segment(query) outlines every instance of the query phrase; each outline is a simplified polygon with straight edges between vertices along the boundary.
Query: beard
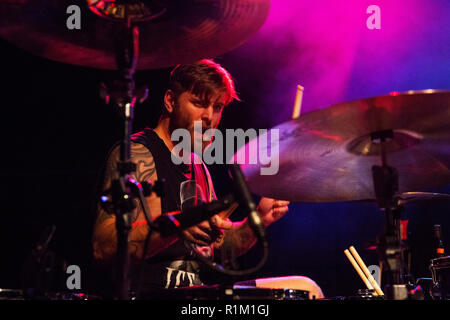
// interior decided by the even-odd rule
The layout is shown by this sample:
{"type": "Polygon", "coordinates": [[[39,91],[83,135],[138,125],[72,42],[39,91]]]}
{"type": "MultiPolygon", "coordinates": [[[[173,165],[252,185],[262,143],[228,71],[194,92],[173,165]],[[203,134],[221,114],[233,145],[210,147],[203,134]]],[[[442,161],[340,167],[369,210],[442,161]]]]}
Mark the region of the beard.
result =
{"type": "Polygon", "coordinates": [[[188,130],[190,134],[191,144],[191,152],[201,151],[202,153],[210,145],[212,141],[212,137],[207,141],[203,141],[203,135],[205,131],[209,129],[214,129],[209,126],[205,127],[202,122],[202,132],[194,132],[194,120],[191,115],[185,112],[181,112],[181,109],[177,101],[173,107],[173,111],[171,116],[171,120],[169,126],[170,134],[177,129],[184,129],[188,130]],[[196,144],[201,144],[201,148],[195,148],[196,144]],[[196,142],[196,138],[198,138],[196,142]]]}

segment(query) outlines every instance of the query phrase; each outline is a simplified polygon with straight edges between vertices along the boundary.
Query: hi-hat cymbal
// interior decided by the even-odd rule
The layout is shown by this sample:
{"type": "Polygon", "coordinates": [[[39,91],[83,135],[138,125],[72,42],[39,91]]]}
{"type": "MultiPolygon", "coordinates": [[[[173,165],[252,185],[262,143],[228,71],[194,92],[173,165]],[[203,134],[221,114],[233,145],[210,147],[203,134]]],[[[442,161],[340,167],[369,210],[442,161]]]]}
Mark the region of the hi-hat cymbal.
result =
{"type": "Polygon", "coordinates": [[[426,189],[450,184],[450,91],[425,90],[398,93],[340,104],[323,109],[304,114],[298,119],[281,124],[248,143],[235,154],[235,159],[243,157],[243,153],[256,148],[258,141],[269,141],[268,134],[273,135],[279,129],[279,140],[269,145],[258,153],[271,155],[272,166],[276,165],[277,147],[279,158],[279,169],[276,175],[261,175],[261,169],[269,166],[257,162],[257,152],[253,153],[242,168],[252,191],[260,195],[300,202],[331,202],[375,199],[372,172],[372,165],[381,165],[381,145],[371,140],[371,133],[392,129],[393,138],[386,142],[387,164],[398,169],[399,185],[399,193],[426,189]]]}
{"type": "MultiPolygon", "coordinates": [[[[215,1],[193,0],[152,0],[150,1],[129,1],[137,4],[130,5],[134,23],[139,26],[140,38],[140,53],[137,69],[153,69],[167,67],[182,63],[190,63],[202,58],[213,58],[234,49],[242,44],[261,27],[268,15],[271,0],[221,0],[215,1]]],[[[126,1],[60,0],[0,0],[0,36],[18,46],[34,54],[53,60],[65,63],[103,69],[116,69],[114,42],[116,35],[115,29],[119,19],[109,19],[104,17],[116,16],[120,18],[122,11],[113,9],[126,1]],[[67,9],[76,4],[81,10],[80,21],[81,30],[67,28],[67,21],[73,12],[67,9]],[[92,5],[90,9],[87,3],[92,5]]]]}

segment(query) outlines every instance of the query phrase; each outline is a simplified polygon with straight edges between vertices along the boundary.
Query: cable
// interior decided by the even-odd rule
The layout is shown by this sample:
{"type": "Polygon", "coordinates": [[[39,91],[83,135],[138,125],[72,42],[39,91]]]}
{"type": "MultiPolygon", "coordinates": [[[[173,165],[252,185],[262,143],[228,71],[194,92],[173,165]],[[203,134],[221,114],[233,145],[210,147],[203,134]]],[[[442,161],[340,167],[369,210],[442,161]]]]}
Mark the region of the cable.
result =
{"type": "Polygon", "coordinates": [[[268,242],[264,240],[261,242],[263,249],[263,254],[258,264],[253,267],[247,269],[241,270],[235,270],[226,268],[222,265],[210,260],[198,252],[195,247],[193,243],[185,243],[186,247],[194,252],[195,257],[208,266],[214,270],[230,276],[243,276],[251,274],[259,270],[267,261],[269,253],[268,242]]]}

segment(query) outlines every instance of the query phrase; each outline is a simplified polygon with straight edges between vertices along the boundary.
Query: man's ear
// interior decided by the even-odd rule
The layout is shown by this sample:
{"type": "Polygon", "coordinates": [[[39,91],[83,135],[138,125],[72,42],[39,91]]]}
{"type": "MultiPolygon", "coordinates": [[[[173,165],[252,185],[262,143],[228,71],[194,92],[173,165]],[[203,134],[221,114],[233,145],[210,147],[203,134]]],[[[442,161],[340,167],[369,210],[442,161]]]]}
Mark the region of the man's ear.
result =
{"type": "Polygon", "coordinates": [[[164,96],[164,105],[166,110],[170,115],[173,111],[173,110],[175,103],[175,95],[173,91],[169,89],[170,90],[167,90],[164,96]]]}

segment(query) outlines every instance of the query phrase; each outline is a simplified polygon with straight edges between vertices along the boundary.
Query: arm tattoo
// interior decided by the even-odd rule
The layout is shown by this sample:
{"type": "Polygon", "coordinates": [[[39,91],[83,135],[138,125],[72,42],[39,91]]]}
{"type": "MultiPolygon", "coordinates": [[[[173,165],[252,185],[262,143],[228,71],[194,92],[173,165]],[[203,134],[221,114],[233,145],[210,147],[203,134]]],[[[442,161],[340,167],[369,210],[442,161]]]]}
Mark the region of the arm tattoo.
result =
{"type": "MultiPolygon", "coordinates": [[[[152,155],[148,149],[143,145],[139,143],[133,143],[131,146],[131,157],[132,161],[136,163],[135,179],[140,182],[145,181],[151,180],[155,177],[156,173],[156,169],[154,160],[152,155]]],[[[132,220],[134,222],[137,220],[139,213],[142,209],[139,199],[135,199],[136,208],[133,213],[132,220]]]]}
{"type": "Polygon", "coordinates": [[[149,180],[156,171],[154,162],[153,158],[149,158],[151,159],[143,160],[138,160],[137,163],[136,176],[137,180],[141,182],[149,180]]]}
{"type": "Polygon", "coordinates": [[[141,144],[136,143],[133,144],[131,149],[132,151],[132,159],[136,164],[136,180],[142,182],[140,181],[145,181],[150,180],[152,176],[156,173],[156,169],[153,157],[150,152],[146,147],[141,144]]]}
{"type": "MultiPolygon", "coordinates": [[[[136,143],[132,143],[131,148],[131,160],[136,163],[136,172],[132,175],[138,182],[150,180],[156,171],[154,160],[150,152],[144,145],[136,143]]],[[[120,146],[117,146],[110,154],[106,166],[103,186],[103,190],[106,190],[110,188],[113,180],[117,179],[119,175],[117,171],[118,163],[120,160],[120,146]]],[[[99,212],[97,223],[99,224],[108,219],[114,217],[114,213],[111,211],[106,211],[99,205],[98,213],[99,212]]],[[[133,213],[132,218],[133,223],[137,220],[139,212],[141,211],[141,207],[139,199],[135,199],[136,208],[133,213]]]]}

